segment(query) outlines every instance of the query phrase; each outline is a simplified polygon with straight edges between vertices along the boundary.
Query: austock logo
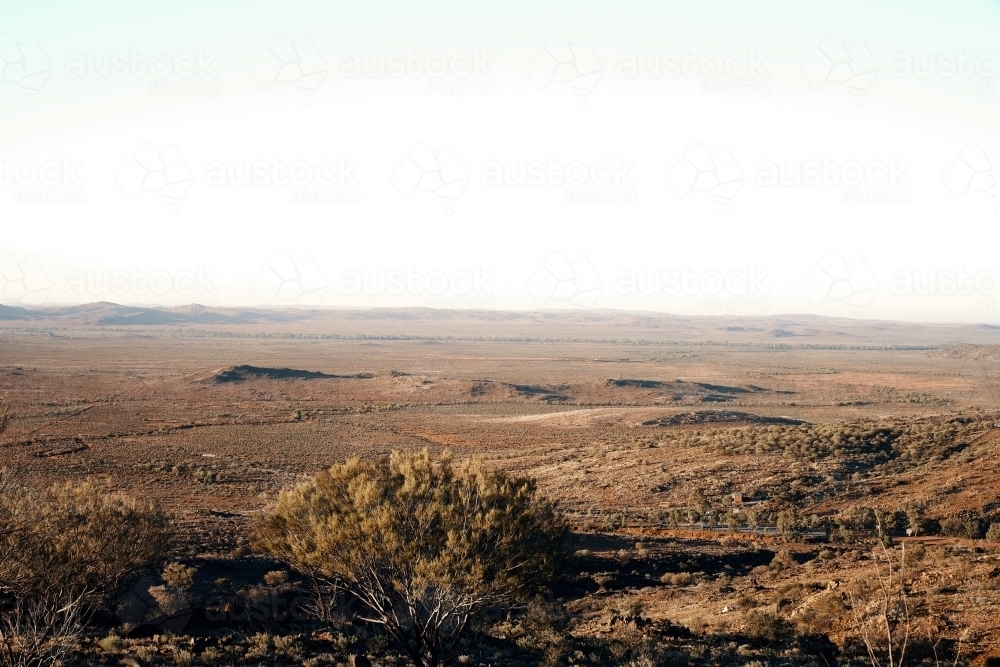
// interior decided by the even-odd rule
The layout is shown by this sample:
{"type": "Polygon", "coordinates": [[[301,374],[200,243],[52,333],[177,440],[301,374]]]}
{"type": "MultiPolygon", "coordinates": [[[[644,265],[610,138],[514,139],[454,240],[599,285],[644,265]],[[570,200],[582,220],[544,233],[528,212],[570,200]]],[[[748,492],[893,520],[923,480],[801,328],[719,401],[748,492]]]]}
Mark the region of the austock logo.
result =
{"type": "Polygon", "coordinates": [[[526,282],[526,290],[537,307],[578,308],[589,308],[594,307],[604,291],[604,283],[594,266],[584,254],[573,256],[558,252],[551,252],[526,282]]]}
{"type": "Polygon", "coordinates": [[[668,184],[679,198],[685,198],[692,194],[703,194],[708,196],[720,206],[720,213],[725,214],[743,184],[744,174],[726,145],[720,145],[713,151],[701,144],[693,143],[686,149],[684,153],[671,168],[667,175],[668,184]]]}
{"type": "Polygon", "coordinates": [[[193,301],[203,304],[210,304],[217,301],[218,293],[215,284],[218,272],[202,266],[192,269],[176,271],[159,270],[147,271],[135,266],[111,270],[90,270],[74,269],[65,274],[63,287],[64,294],[72,296],[84,296],[92,300],[102,300],[128,298],[161,305],[179,305],[193,301]]]}
{"type": "Polygon", "coordinates": [[[0,34],[0,81],[6,84],[15,85],[28,94],[37,94],[43,89],[51,75],[52,67],[50,62],[36,39],[32,37],[19,41],[12,36],[0,34]]]}
{"type": "Polygon", "coordinates": [[[993,53],[968,53],[962,47],[953,52],[909,53],[897,53],[893,55],[889,69],[890,75],[898,79],[951,79],[956,78],[975,81],[975,90],[978,95],[992,95],[997,93],[998,56],[993,53]]]}
{"type": "Polygon", "coordinates": [[[132,48],[129,52],[81,53],[70,54],[65,61],[64,74],[71,79],[124,79],[149,80],[149,94],[154,95],[181,96],[204,95],[214,96],[220,92],[219,77],[213,65],[219,54],[200,48],[195,52],[186,52],[174,54],[160,53],[145,55],[136,48],[132,48]]]}
{"type": "Polygon", "coordinates": [[[319,306],[329,290],[329,284],[317,262],[311,255],[305,254],[297,257],[285,252],[275,252],[252,280],[250,288],[260,305],[319,306]]]}
{"type": "Polygon", "coordinates": [[[275,35],[253,62],[251,66],[251,73],[262,89],[266,90],[276,85],[291,86],[307,96],[316,93],[327,76],[328,68],[326,61],[312,40],[307,36],[296,42],[286,35],[275,35]]]}
{"type": "Polygon", "coordinates": [[[214,188],[268,188],[287,189],[290,204],[358,204],[361,196],[355,172],[359,163],[341,155],[335,158],[312,162],[304,160],[288,162],[277,157],[248,161],[213,161],[206,164],[205,185],[214,188]]]}
{"type": "Polygon", "coordinates": [[[580,103],[582,107],[587,105],[585,96],[594,90],[603,72],[603,65],[585,37],[579,37],[577,41],[572,43],[563,36],[552,34],[527,65],[527,75],[540,91],[553,85],[564,85],[581,96],[580,103]]]}
{"type": "Polygon", "coordinates": [[[996,208],[1000,194],[1000,149],[995,148],[989,152],[981,146],[968,143],[945,170],[942,177],[943,182],[953,197],[958,198],[968,195],[986,196],[996,208]]]}
{"type": "Polygon", "coordinates": [[[769,272],[753,266],[747,268],[722,271],[712,269],[697,271],[686,265],[678,269],[650,270],[624,270],[619,272],[616,278],[615,292],[620,295],[712,296],[725,294],[734,295],[768,295],[768,290],[765,283],[769,276],[769,272]]]}
{"type": "Polygon", "coordinates": [[[711,52],[698,53],[686,48],[680,51],[647,53],[622,53],[616,58],[615,70],[616,76],[621,79],[684,79],[700,81],[699,92],[703,95],[716,94],[736,97],[753,95],[764,96],[770,93],[769,75],[765,66],[769,55],[754,48],[725,54],[711,52]]]}
{"type": "Polygon", "coordinates": [[[39,162],[28,160],[9,162],[0,156],[0,188],[12,188],[14,204],[71,205],[83,204],[86,198],[83,187],[83,181],[80,173],[83,167],[82,163],[67,156],[57,159],[52,159],[39,162]]]}
{"type": "Polygon", "coordinates": [[[766,285],[770,272],[752,265],[744,269],[717,270],[713,269],[695,270],[685,264],[679,269],[670,268],[659,270],[623,270],[618,272],[615,282],[615,292],[617,296],[632,297],[640,296],[647,297],[688,298],[697,300],[698,310],[704,314],[714,313],[751,315],[768,313],[770,309],[769,291],[766,285]]]}
{"type": "Polygon", "coordinates": [[[821,306],[827,304],[842,304],[853,310],[863,310],[869,307],[879,291],[879,282],[862,255],[858,254],[849,257],[833,252],[826,252],[803,281],[802,286],[803,292],[813,306],[821,306]]]}
{"type": "Polygon", "coordinates": [[[120,622],[134,626],[154,626],[162,630],[177,633],[182,632],[194,615],[194,611],[185,592],[162,586],[156,586],[153,580],[145,578],[137,582],[118,604],[116,614],[120,622]]]}
{"type": "Polygon", "coordinates": [[[124,195],[130,200],[140,194],[157,194],[169,205],[175,206],[183,199],[193,181],[194,176],[176,147],[171,144],[160,150],[150,143],[141,143],[116,173],[116,181],[124,195]]]}
{"type": "Polygon", "coordinates": [[[910,163],[900,161],[895,155],[883,160],[872,160],[864,162],[856,160],[838,161],[824,155],[821,159],[790,161],[762,161],[757,166],[755,181],[758,186],[768,188],[772,187],[803,188],[821,187],[840,188],[841,203],[872,204],[907,204],[911,202],[910,183],[906,174],[910,163]]]}
{"type": "Polygon", "coordinates": [[[586,162],[581,160],[561,161],[549,156],[549,158],[515,162],[509,161],[489,161],[483,164],[480,175],[480,184],[488,188],[503,187],[515,188],[522,187],[546,187],[564,190],[566,204],[604,204],[611,203],[632,204],[637,200],[633,182],[630,172],[634,163],[615,156],[611,159],[586,162]]]}
{"type": "MultiPolygon", "coordinates": [[[[314,597],[295,590],[284,590],[278,587],[254,587],[245,594],[220,594],[209,596],[200,610],[196,609],[191,596],[186,592],[169,586],[157,585],[150,578],[143,578],[119,602],[115,611],[119,621],[133,627],[151,627],[176,634],[183,632],[201,611],[206,622],[213,625],[254,626],[302,623],[316,618],[319,608],[314,597]]],[[[355,598],[341,595],[323,606],[324,616],[350,619],[356,612],[357,602],[355,598]]]]}
{"type": "Polygon", "coordinates": [[[34,254],[20,255],[9,252],[0,252],[0,299],[9,302],[31,303],[36,304],[46,302],[52,290],[53,285],[41,263],[34,254]]]}
{"type": "Polygon", "coordinates": [[[815,91],[828,86],[844,85],[856,98],[856,105],[860,107],[863,103],[861,96],[871,88],[878,74],[879,67],[874,57],[862,39],[857,36],[851,41],[847,42],[839,37],[827,34],[803,64],[802,72],[815,91]]]}
{"type": "MultiPolygon", "coordinates": [[[[315,617],[315,600],[309,596],[298,595],[289,599],[276,590],[263,590],[250,595],[220,595],[211,597],[206,601],[205,618],[210,623],[247,623],[256,624],[281,623],[289,621],[301,623],[315,617]]],[[[355,610],[355,599],[339,601],[334,609],[332,614],[349,619],[355,610]]]]}
{"type": "MultiPolygon", "coordinates": [[[[204,614],[208,623],[240,626],[271,625],[286,623],[300,624],[310,620],[322,620],[340,622],[352,620],[364,609],[364,605],[355,597],[341,590],[337,593],[325,592],[321,601],[314,595],[306,595],[297,590],[287,591],[270,587],[259,587],[244,595],[214,595],[206,600],[204,614]]],[[[490,606],[481,611],[487,620],[496,621],[505,617],[509,610],[502,606],[490,606]]]]}
{"type": "Polygon", "coordinates": [[[375,296],[382,295],[429,295],[439,297],[444,295],[485,297],[492,296],[493,290],[491,284],[493,272],[476,266],[471,269],[461,269],[453,271],[435,270],[423,271],[411,266],[400,269],[378,270],[350,270],[342,272],[339,278],[339,289],[342,294],[375,296]]]}
{"type": "Polygon", "coordinates": [[[450,207],[458,200],[468,183],[469,174],[453,149],[447,144],[436,150],[427,143],[417,143],[392,172],[391,180],[398,193],[405,199],[420,193],[434,195],[444,205],[450,207]]]}
{"type": "Polygon", "coordinates": [[[457,96],[481,95],[490,96],[495,92],[494,75],[490,65],[494,54],[477,49],[470,52],[462,51],[451,53],[421,53],[412,48],[401,51],[386,53],[348,53],[341,56],[338,73],[342,79],[425,79],[425,94],[457,96]]]}
{"type": "Polygon", "coordinates": [[[1000,276],[993,270],[968,271],[963,265],[953,269],[919,270],[898,269],[892,273],[889,292],[894,296],[900,297],[919,296],[985,296],[995,294],[1000,286],[1000,276]]]}

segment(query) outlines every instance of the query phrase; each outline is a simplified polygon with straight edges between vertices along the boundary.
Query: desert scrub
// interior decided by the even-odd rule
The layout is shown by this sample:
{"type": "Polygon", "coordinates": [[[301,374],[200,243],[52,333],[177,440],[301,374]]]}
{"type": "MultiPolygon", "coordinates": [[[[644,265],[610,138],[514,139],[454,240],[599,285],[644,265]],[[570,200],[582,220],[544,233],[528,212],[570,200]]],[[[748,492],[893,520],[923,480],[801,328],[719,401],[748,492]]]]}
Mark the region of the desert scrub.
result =
{"type": "Polygon", "coordinates": [[[195,479],[202,484],[207,485],[217,483],[219,476],[217,472],[211,469],[203,467],[199,467],[194,472],[195,479]]]}
{"type": "Polygon", "coordinates": [[[289,580],[289,573],[285,570],[268,571],[264,576],[264,581],[267,586],[277,587],[287,583],[289,580]]]}
{"type": "Polygon", "coordinates": [[[781,571],[795,568],[798,564],[789,551],[783,549],[776,553],[769,566],[772,571],[781,571]]]}
{"type": "Polygon", "coordinates": [[[665,573],[660,578],[661,583],[673,586],[690,586],[696,583],[696,579],[693,574],[686,572],[682,572],[678,573],[665,573]]]}
{"type": "Polygon", "coordinates": [[[273,641],[274,649],[277,654],[286,656],[292,659],[298,660],[302,658],[304,654],[304,649],[300,640],[297,636],[289,635],[291,636],[274,636],[273,641]]]}
{"type": "Polygon", "coordinates": [[[199,655],[199,661],[203,664],[209,667],[212,667],[224,658],[224,652],[215,647],[208,647],[199,655]]]}
{"type": "Polygon", "coordinates": [[[85,482],[80,484],[55,486],[43,492],[33,492],[11,481],[4,482],[0,478],[0,589],[16,598],[37,599],[46,597],[55,591],[70,599],[81,597],[90,605],[102,606],[110,604],[129,581],[154,564],[164,560],[173,536],[168,517],[154,505],[127,497],[97,483],[85,482]]]}
{"type": "Polygon", "coordinates": [[[795,634],[794,626],[786,620],[774,614],[755,610],[751,610],[744,614],[742,626],[744,635],[752,639],[769,642],[777,642],[793,638],[795,634]]]}
{"type": "Polygon", "coordinates": [[[921,543],[917,542],[906,546],[904,550],[903,564],[908,567],[912,567],[923,561],[926,557],[927,553],[926,547],[921,543]]]}
{"type": "Polygon", "coordinates": [[[189,651],[182,649],[178,649],[173,654],[173,663],[178,667],[188,667],[194,663],[194,655],[189,651]]]}
{"type": "Polygon", "coordinates": [[[268,655],[272,648],[272,636],[264,633],[257,633],[247,638],[246,655],[247,658],[262,658],[268,655]]]}
{"type": "Polygon", "coordinates": [[[318,474],[313,480],[281,494],[277,503],[254,527],[256,549],[283,561],[307,575],[340,582],[364,607],[363,615],[382,627],[417,666],[437,664],[458,649],[470,624],[479,621],[490,607],[507,607],[546,588],[562,568],[567,556],[568,525],[554,504],[537,495],[534,479],[509,477],[503,472],[485,469],[477,459],[454,467],[448,453],[434,461],[427,450],[419,454],[400,452],[375,460],[351,459],[318,474]]]}
{"type": "Polygon", "coordinates": [[[135,648],[135,655],[144,663],[151,663],[158,654],[156,647],[147,645],[142,645],[135,648]]]}
{"type": "Polygon", "coordinates": [[[978,539],[982,537],[981,521],[978,518],[969,516],[957,516],[953,517],[949,517],[941,521],[941,534],[946,536],[963,538],[968,539],[978,539]]]}
{"type": "Polygon", "coordinates": [[[685,446],[705,446],[727,455],[752,455],[775,454],[808,461],[817,461],[834,458],[852,460],[869,468],[879,467],[879,471],[884,474],[900,472],[928,462],[945,458],[991,427],[993,422],[960,417],[944,420],[896,421],[875,422],[871,421],[845,422],[830,424],[775,425],[701,429],[677,435],[668,435],[678,444],[685,446]]]}
{"type": "Polygon", "coordinates": [[[180,563],[174,562],[170,562],[164,568],[162,572],[161,577],[167,585],[180,590],[188,590],[194,585],[194,577],[197,571],[197,568],[186,566],[180,563]]]}
{"type": "Polygon", "coordinates": [[[115,633],[101,639],[98,644],[103,652],[110,655],[116,655],[123,649],[124,644],[121,638],[115,633]]]}

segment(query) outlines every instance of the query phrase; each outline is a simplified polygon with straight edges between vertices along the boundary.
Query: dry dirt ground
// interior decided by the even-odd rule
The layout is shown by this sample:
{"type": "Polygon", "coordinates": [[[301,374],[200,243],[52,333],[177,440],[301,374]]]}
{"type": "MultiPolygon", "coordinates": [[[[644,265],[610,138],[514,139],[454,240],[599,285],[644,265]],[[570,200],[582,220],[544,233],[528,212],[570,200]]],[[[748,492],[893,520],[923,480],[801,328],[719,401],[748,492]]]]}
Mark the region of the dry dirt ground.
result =
{"type": "MultiPolygon", "coordinates": [[[[748,609],[769,610],[840,641],[849,634],[850,618],[832,613],[842,585],[873,573],[872,544],[786,544],[778,537],[699,532],[683,525],[692,493],[699,490],[720,516],[731,512],[733,492],[756,498],[784,498],[815,526],[866,506],[891,511],[922,502],[930,520],[967,515],[1000,521],[1000,331],[992,327],[920,325],[799,317],[746,320],[595,312],[511,314],[426,311],[159,311],[98,304],[76,309],[0,309],[0,391],[10,410],[0,437],[0,456],[39,484],[95,477],[127,492],[158,500],[183,527],[185,558],[223,559],[244,553],[247,524],[279,491],[349,456],[375,456],[396,449],[445,449],[537,478],[542,492],[558,500],[581,535],[577,588],[568,603],[576,634],[614,633],[629,604],[639,619],[668,620],[695,632],[734,633],[748,609]],[[736,451],[713,440],[727,429],[793,429],[805,426],[888,423],[945,430],[934,446],[907,457],[895,450],[831,450],[805,455],[770,445],[736,451]],[[948,424],[970,424],[963,432],[946,429],[948,424]]],[[[965,655],[983,663],[1000,652],[1000,558],[995,543],[950,539],[929,546],[913,573],[923,604],[936,610],[932,636],[964,639],[965,655]]]]}

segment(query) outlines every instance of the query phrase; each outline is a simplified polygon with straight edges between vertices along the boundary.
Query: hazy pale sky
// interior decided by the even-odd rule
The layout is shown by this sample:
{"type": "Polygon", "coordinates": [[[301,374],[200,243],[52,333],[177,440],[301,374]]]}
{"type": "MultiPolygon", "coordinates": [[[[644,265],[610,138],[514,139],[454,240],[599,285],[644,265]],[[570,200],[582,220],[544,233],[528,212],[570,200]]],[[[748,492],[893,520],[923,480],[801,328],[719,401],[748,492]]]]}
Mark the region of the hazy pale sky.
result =
{"type": "Polygon", "coordinates": [[[1000,322],[1000,151],[1000,1],[763,2],[509,2],[503,3],[167,2],[0,0],[0,304],[114,302],[148,304],[485,308],[616,308],[719,315],[816,314],[918,320],[1000,322]]]}

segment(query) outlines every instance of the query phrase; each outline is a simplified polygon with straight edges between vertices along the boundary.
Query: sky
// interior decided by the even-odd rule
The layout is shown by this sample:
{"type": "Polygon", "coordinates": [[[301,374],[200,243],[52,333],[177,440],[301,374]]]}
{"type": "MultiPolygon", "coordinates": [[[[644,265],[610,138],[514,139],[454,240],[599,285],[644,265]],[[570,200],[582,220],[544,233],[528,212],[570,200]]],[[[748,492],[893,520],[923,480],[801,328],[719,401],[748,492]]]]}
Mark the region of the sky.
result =
{"type": "Polygon", "coordinates": [[[706,2],[257,2],[0,0],[0,304],[26,305],[94,302],[163,305],[528,309],[608,308],[688,314],[754,316],[795,313],[906,320],[1000,323],[1000,141],[1000,1],[706,2]]]}

